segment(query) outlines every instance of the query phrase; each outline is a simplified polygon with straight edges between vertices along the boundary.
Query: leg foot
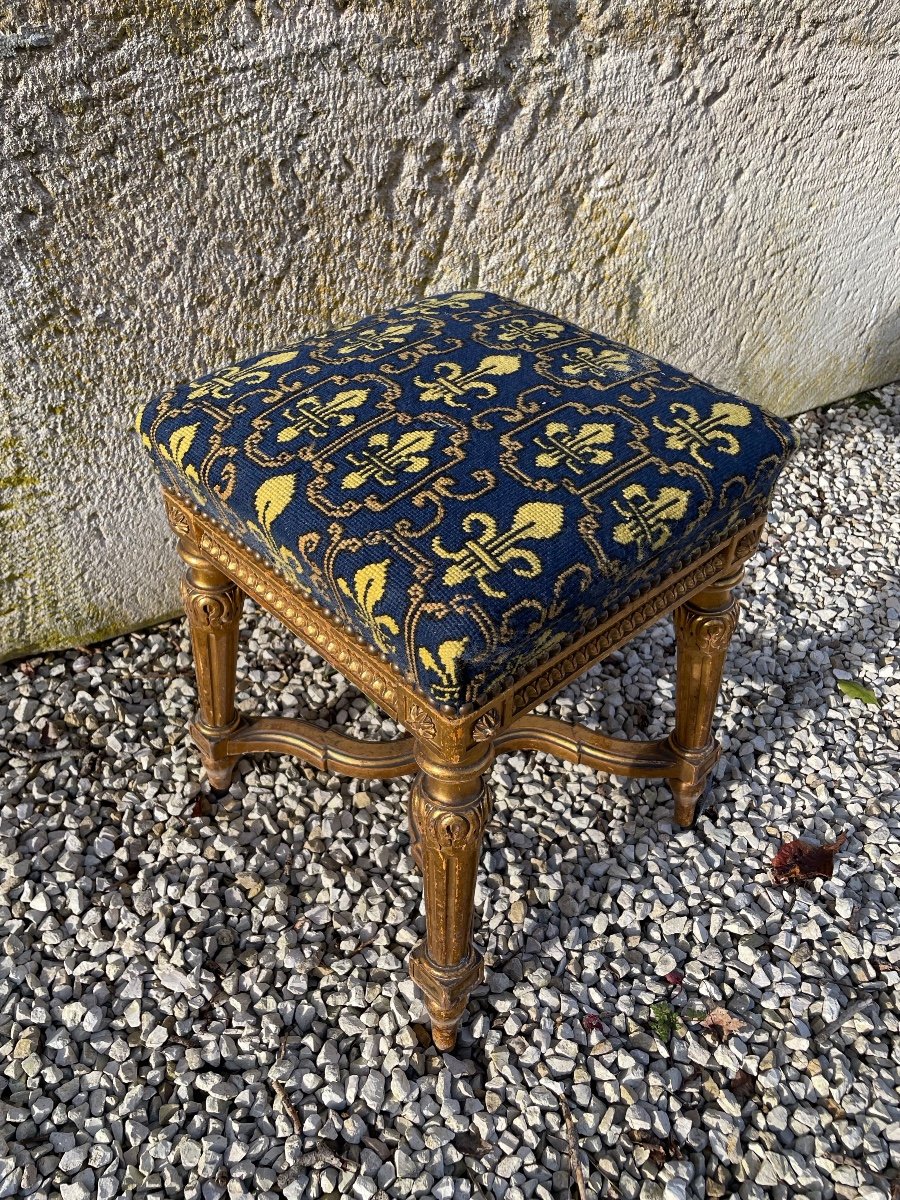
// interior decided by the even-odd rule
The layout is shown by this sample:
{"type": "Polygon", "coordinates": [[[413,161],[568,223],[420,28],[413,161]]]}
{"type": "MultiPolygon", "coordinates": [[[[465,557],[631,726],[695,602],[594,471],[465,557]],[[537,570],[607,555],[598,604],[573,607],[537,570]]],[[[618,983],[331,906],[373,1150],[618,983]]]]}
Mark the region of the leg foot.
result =
{"type": "Polygon", "coordinates": [[[670,784],[675,803],[674,809],[676,822],[683,828],[690,829],[694,828],[699,817],[706,811],[708,799],[711,791],[711,783],[708,775],[699,788],[690,786],[680,781],[671,781],[670,784]]]}
{"type": "Polygon", "coordinates": [[[224,795],[230,788],[236,763],[232,758],[218,763],[206,761],[204,765],[210,786],[213,791],[224,795]]]}
{"type": "Polygon", "coordinates": [[[239,619],[243,596],[239,588],[208,559],[191,539],[183,536],[179,542],[179,552],[186,565],[181,588],[182,598],[190,626],[200,711],[191,726],[191,733],[199,752],[211,786],[222,792],[229,787],[237,758],[217,751],[218,745],[242,725],[242,717],[236,711],[234,701],[239,619]]]}
{"type": "Polygon", "coordinates": [[[432,1022],[433,1039],[437,1049],[450,1050],[455,1045],[457,1030],[471,991],[483,979],[483,960],[473,941],[475,885],[483,834],[491,813],[491,793],[483,778],[493,760],[493,746],[480,747],[461,763],[450,763],[434,758],[432,752],[418,744],[416,757],[422,770],[414,782],[410,798],[411,826],[416,831],[424,878],[426,938],[412,953],[409,972],[423,993],[432,1022]]]}
{"type": "Polygon", "coordinates": [[[675,728],[668,742],[677,759],[678,771],[669,777],[675,800],[675,818],[682,827],[690,827],[696,818],[698,801],[704,792],[711,771],[721,752],[711,730],[723,672],[726,652],[737,622],[738,604],[732,593],[743,574],[739,569],[722,577],[676,610],[674,616],[677,644],[677,671],[675,728]]]}
{"type": "Polygon", "coordinates": [[[692,828],[696,818],[699,795],[695,788],[690,788],[679,781],[671,781],[671,788],[675,802],[674,813],[676,822],[684,828],[692,828]]]}

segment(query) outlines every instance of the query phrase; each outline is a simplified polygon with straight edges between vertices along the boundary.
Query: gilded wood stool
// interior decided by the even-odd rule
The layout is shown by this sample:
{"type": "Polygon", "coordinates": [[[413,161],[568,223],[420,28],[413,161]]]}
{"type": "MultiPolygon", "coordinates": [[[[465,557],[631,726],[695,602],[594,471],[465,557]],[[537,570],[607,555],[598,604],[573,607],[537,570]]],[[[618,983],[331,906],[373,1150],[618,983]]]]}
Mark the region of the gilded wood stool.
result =
{"type": "Polygon", "coordinates": [[[412,953],[409,970],[425,996],[437,1047],[451,1049],[471,990],[483,977],[482,957],[473,942],[474,890],[482,837],[492,809],[488,776],[496,753],[531,748],[606,772],[669,780],[678,822],[688,826],[720,750],[710,728],[737,608],[732,592],[761,534],[770,492],[794,442],[784,421],[657,360],[519,303],[474,290],[424,299],[174,387],[140,410],[137,428],[162,478],[166,510],[186,566],[182,594],[192,633],[200,709],[190,729],[213,788],[226,789],[238,758],[252,752],[292,753],[317,768],[363,778],[414,775],[407,809],[413,856],[423,875],[427,937],[412,953]],[[244,593],[275,615],[409,732],[403,739],[374,745],[299,720],[242,715],[234,704],[238,622],[244,593]],[[675,729],[664,740],[631,742],[528,713],[632,636],[672,610],[678,639],[675,729]]]}

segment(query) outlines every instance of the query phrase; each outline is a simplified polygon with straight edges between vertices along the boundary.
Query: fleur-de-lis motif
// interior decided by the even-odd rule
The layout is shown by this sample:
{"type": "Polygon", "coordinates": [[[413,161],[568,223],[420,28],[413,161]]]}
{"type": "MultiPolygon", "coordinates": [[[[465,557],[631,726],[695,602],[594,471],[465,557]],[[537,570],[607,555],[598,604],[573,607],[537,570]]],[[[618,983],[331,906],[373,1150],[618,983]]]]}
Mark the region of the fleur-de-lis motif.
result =
{"type": "Polygon", "coordinates": [[[301,397],[285,410],[284,418],[291,423],[280,430],[276,440],[280,443],[292,440],[304,434],[317,438],[325,437],[333,428],[345,428],[355,421],[356,415],[352,410],[359,408],[365,401],[368,394],[367,389],[350,389],[335,394],[330,400],[324,401],[314,393],[301,397]]]}
{"type": "Polygon", "coordinates": [[[387,433],[377,433],[370,437],[366,448],[357,455],[347,454],[347,460],[358,468],[346,476],[341,485],[342,489],[353,490],[372,478],[385,487],[395,485],[399,473],[416,474],[427,468],[429,460],[425,453],[431,446],[436,436],[433,431],[419,430],[403,434],[392,446],[387,433]]]}
{"type": "Polygon", "coordinates": [[[498,327],[497,334],[498,341],[514,344],[525,349],[530,349],[554,339],[564,332],[564,326],[559,323],[545,320],[529,321],[523,318],[513,318],[505,321],[498,327]]]}
{"type": "Polygon", "coordinates": [[[354,604],[367,627],[371,630],[374,639],[382,650],[388,650],[387,632],[395,636],[400,632],[397,623],[390,615],[376,615],[374,610],[383,597],[385,589],[389,560],[385,558],[382,562],[365,565],[354,574],[352,590],[343,578],[337,580],[338,587],[354,604]]]}
{"type": "Polygon", "coordinates": [[[562,375],[578,380],[593,379],[599,381],[606,379],[611,375],[619,375],[627,373],[632,369],[634,362],[633,356],[624,350],[612,349],[598,350],[589,346],[578,346],[571,352],[562,354],[564,365],[561,369],[562,375]]]}
{"type": "Polygon", "coordinates": [[[431,686],[432,695],[440,702],[449,703],[457,700],[459,691],[458,676],[460,661],[468,643],[468,638],[444,640],[437,648],[437,661],[429,649],[423,647],[419,649],[419,659],[425,668],[438,676],[439,682],[431,686]]]}
{"type": "Polygon", "coordinates": [[[454,586],[474,577],[485,596],[504,598],[508,593],[494,586],[491,580],[509,566],[516,576],[533,578],[540,574],[542,567],[540,560],[534,552],[519,545],[523,540],[541,540],[553,537],[562,529],[564,509],[560,504],[533,502],[520,505],[506,533],[498,533],[497,520],[486,512],[469,513],[462,521],[463,533],[478,534],[467,539],[459,550],[451,551],[444,547],[439,536],[432,540],[432,551],[441,558],[453,560],[443,575],[443,583],[454,586]]]}
{"type": "Polygon", "coordinates": [[[378,353],[387,349],[391,346],[402,344],[406,338],[415,328],[414,324],[392,323],[381,329],[373,328],[366,328],[359,330],[346,342],[337,348],[337,353],[343,355],[366,351],[374,353],[378,353]]]}
{"type": "Polygon", "coordinates": [[[661,431],[669,434],[665,442],[666,449],[681,451],[687,450],[696,463],[711,470],[714,465],[703,457],[702,450],[713,449],[729,455],[739,454],[740,442],[727,428],[747,427],[751,422],[751,412],[739,403],[719,402],[714,404],[708,417],[702,418],[693,406],[680,402],[671,404],[670,412],[684,414],[676,417],[671,425],[664,424],[657,416],[653,418],[653,425],[661,431]]]}
{"type": "Polygon", "coordinates": [[[610,461],[614,455],[601,447],[613,441],[615,431],[613,425],[608,423],[585,424],[572,433],[567,425],[561,422],[548,422],[541,435],[535,438],[535,444],[544,451],[536,456],[536,464],[542,467],[556,467],[563,463],[576,474],[583,474],[582,464],[586,463],[598,466],[610,461]]]}
{"type": "Polygon", "coordinates": [[[461,364],[451,361],[439,362],[434,368],[434,380],[426,381],[418,376],[413,381],[421,391],[420,400],[426,403],[445,403],[450,406],[466,408],[456,398],[464,396],[466,392],[474,392],[484,399],[489,399],[497,395],[497,386],[487,380],[486,376],[500,376],[512,374],[519,368],[521,359],[517,356],[501,355],[492,355],[484,358],[475,369],[465,372],[461,364]]]}
{"type": "Polygon", "coordinates": [[[462,292],[443,297],[427,297],[402,306],[398,311],[407,314],[426,313],[440,313],[448,310],[453,311],[462,311],[466,309],[471,301],[483,298],[484,292],[462,292]]]}
{"type": "Polygon", "coordinates": [[[660,549],[671,536],[671,523],[684,517],[688,507],[689,491],[672,487],[663,487],[653,500],[642,485],[632,484],[625,488],[620,499],[613,501],[613,507],[624,520],[613,528],[613,538],[619,545],[633,545],[639,552],[644,554],[660,549]]]}
{"type": "Polygon", "coordinates": [[[269,377],[271,368],[288,362],[296,357],[297,349],[291,349],[267,355],[248,367],[234,366],[223,368],[208,378],[199,380],[191,385],[188,394],[188,399],[196,399],[207,396],[217,399],[227,399],[238,384],[257,384],[265,382],[269,377]]]}

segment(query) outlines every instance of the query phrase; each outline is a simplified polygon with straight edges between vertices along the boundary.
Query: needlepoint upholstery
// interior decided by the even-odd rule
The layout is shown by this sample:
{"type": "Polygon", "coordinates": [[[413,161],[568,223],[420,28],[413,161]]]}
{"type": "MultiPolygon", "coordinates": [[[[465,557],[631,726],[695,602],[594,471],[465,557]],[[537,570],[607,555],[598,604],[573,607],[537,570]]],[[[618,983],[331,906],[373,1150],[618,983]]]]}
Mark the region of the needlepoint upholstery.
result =
{"type": "Polygon", "coordinates": [[[493,686],[510,679],[576,632],[605,617],[762,511],[794,440],[785,422],[678,369],[534,308],[483,291],[428,297],[175,386],[142,408],[136,425],[164,483],[262,555],[274,570],[378,649],[435,704],[455,709],[483,700],[493,686]]]}

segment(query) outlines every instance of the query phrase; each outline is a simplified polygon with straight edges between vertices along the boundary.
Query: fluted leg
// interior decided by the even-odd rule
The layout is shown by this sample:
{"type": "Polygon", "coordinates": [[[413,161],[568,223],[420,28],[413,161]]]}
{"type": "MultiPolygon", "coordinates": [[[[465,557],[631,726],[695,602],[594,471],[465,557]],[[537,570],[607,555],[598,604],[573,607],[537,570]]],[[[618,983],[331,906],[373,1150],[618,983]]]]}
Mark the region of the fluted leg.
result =
{"type": "Polygon", "coordinates": [[[720,754],[720,746],[710,731],[719,693],[727,649],[736,625],[739,605],[732,592],[744,573],[739,569],[721,578],[674,611],[677,646],[677,671],[675,727],[669,743],[679,759],[679,776],[669,778],[675,800],[675,818],[681,826],[690,826],[695,818],[697,802],[704,790],[708,777],[720,754]]]}
{"type": "Polygon", "coordinates": [[[438,760],[419,744],[416,757],[421,769],[413,784],[410,805],[424,878],[426,937],[411,953],[410,974],[422,991],[431,1017],[433,1041],[440,1050],[451,1050],[455,1044],[458,1026],[471,992],[483,977],[483,960],[473,941],[475,884],[484,830],[491,814],[491,792],[484,778],[493,761],[493,746],[480,747],[460,764],[438,760]]]}
{"type": "Polygon", "coordinates": [[[181,584],[181,595],[190,625],[200,711],[190,726],[211,786],[222,791],[229,786],[237,758],[217,754],[217,743],[235,731],[242,724],[234,702],[239,620],[243,597],[241,590],[210,561],[189,537],[181,537],[178,548],[186,568],[181,584]]]}
{"type": "Polygon", "coordinates": [[[416,788],[414,784],[409,793],[407,805],[408,826],[410,841],[410,852],[413,859],[420,872],[424,870],[421,836],[418,826],[414,802],[416,788]]]}

